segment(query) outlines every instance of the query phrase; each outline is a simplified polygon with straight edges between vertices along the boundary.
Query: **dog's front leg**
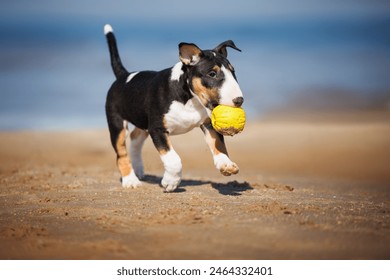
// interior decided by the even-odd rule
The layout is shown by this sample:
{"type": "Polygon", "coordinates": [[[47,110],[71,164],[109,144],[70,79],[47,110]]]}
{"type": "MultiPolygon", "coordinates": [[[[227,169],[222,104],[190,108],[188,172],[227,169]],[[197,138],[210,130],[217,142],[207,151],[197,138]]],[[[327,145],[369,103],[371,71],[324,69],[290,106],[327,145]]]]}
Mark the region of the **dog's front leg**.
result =
{"type": "Polygon", "coordinates": [[[215,166],[224,176],[229,176],[233,174],[237,174],[239,171],[238,165],[231,161],[228,155],[223,136],[215,131],[212,126],[210,122],[207,122],[200,126],[204,134],[206,142],[208,145],[213,156],[215,166]]]}
{"type": "Polygon", "coordinates": [[[166,192],[171,192],[175,190],[178,186],[180,184],[182,172],[182,165],[181,160],[179,156],[175,151],[172,146],[169,139],[168,133],[167,133],[161,129],[156,129],[154,130],[149,130],[152,139],[155,146],[159,153],[165,169],[164,175],[162,179],[161,184],[165,191],[166,192]]]}

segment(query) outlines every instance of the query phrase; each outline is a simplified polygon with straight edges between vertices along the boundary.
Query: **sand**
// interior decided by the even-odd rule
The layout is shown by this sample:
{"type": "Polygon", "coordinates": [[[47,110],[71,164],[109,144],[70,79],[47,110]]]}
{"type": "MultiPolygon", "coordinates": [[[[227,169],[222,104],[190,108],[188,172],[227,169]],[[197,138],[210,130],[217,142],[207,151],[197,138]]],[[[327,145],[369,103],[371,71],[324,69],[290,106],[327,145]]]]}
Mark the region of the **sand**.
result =
{"type": "Polygon", "coordinates": [[[199,129],[173,139],[173,145],[183,161],[183,182],[175,193],[164,193],[159,185],[164,168],[149,138],[143,151],[146,176],[143,186],[136,189],[125,189],[120,186],[119,173],[115,164],[115,155],[109,142],[107,129],[80,131],[48,132],[0,132],[0,259],[390,259],[390,124],[386,122],[367,122],[363,123],[345,122],[267,122],[248,123],[243,133],[226,139],[230,156],[240,166],[240,174],[225,178],[214,168],[211,156],[199,129]]]}

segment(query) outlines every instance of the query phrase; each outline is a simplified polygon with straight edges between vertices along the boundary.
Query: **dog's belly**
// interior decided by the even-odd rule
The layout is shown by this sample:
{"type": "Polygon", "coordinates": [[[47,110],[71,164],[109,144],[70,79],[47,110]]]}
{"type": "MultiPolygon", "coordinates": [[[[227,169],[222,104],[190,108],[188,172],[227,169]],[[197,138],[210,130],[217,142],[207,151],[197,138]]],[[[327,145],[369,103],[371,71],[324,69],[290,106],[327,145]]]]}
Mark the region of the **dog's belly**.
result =
{"type": "Polygon", "coordinates": [[[207,109],[201,105],[201,103],[194,97],[185,104],[175,101],[171,104],[168,112],[164,116],[164,123],[168,132],[172,135],[183,134],[191,130],[195,127],[198,127],[205,122],[205,121],[209,116],[207,109]]]}

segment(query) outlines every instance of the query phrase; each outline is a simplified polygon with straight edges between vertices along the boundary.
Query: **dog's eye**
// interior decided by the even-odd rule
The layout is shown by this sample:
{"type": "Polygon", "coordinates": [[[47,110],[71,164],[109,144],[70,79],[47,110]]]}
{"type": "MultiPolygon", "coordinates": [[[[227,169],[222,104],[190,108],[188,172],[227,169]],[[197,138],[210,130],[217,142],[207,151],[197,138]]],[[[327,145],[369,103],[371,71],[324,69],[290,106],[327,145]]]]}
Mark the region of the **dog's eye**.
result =
{"type": "Polygon", "coordinates": [[[212,78],[215,78],[217,75],[216,71],[212,70],[213,71],[210,71],[207,75],[212,78]]]}

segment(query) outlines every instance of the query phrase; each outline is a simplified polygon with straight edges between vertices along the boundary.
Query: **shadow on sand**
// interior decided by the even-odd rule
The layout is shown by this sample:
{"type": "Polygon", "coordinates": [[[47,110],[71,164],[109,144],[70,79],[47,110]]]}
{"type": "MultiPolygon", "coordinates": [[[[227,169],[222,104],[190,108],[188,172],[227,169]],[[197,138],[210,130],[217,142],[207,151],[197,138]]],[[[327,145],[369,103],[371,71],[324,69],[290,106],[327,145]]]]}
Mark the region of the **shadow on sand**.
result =
{"type": "MultiPolygon", "coordinates": [[[[202,180],[182,179],[182,180],[178,188],[174,192],[178,193],[187,191],[184,189],[187,187],[198,186],[206,184],[209,184],[221,194],[223,195],[238,196],[242,195],[243,192],[254,188],[246,181],[242,183],[236,181],[236,180],[225,183],[219,183],[207,180],[202,180]]],[[[156,184],[160,185],[162,178],[158,176],[152,175],[145,175],[142,181],[151,184],[156,184]]]]}

